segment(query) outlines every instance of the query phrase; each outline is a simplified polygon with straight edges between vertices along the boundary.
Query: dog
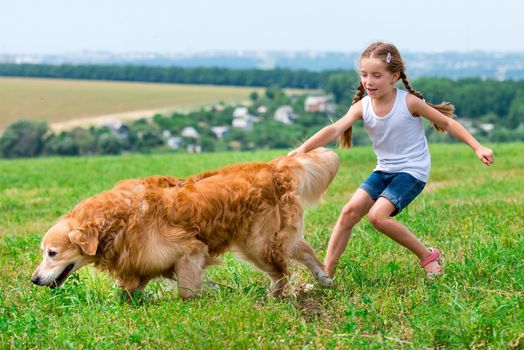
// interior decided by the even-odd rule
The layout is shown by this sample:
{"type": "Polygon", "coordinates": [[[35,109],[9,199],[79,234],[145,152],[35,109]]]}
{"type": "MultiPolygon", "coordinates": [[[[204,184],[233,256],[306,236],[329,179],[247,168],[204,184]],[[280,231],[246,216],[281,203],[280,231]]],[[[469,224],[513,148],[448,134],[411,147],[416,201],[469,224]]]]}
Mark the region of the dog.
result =
{"type": "Polygon", "coordinates": [[[288,263],[291,258],[305,265],[321,286],[330,287],[333,281],[324,272],[324,267],[309,244],[303,238],[303,206],[316,203],[328,187],[338,171],[339,161],[336,153],[322,147],[304,154],[280,157],[269,162],[257,162],[233,165],[185,179],[180,179],[168,176],[156,176],[119,182],[111,189],[83,200],[46,232],[41,244],[43,259],[30,279],[35,285],[57,288],[72,274],[88,263],[111,274],[122,289],[132,295],[137,290],[142,291],[152,278],[166,278],[178,281],[178,294],[185,299],[193,297],[202,287],[201,276],[206,267],[217,263],[219,257],[229,250],[265,272],[271,278],[270,293],[275,296],[281,296],[288,282],[288,263]]]}

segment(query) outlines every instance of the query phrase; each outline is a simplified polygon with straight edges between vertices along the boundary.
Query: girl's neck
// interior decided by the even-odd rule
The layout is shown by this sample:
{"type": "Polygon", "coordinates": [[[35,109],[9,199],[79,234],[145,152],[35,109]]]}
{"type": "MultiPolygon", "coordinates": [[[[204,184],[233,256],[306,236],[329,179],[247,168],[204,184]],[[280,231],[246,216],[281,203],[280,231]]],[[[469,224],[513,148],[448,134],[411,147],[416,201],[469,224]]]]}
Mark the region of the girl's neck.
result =
{"type": "Polygon", "coordinates": [[[392,110],[393,106],[395,102],[397,92],[395,88],[392,91],[380,97],[376,97],[371,99],[371,104],[374,112],[376,116],[380,118],[388,115],[392,110]]]}
{"type": "Polygon", "coordinates": [[[372,100],[374,105],[379,105],[381,106],[390,104],[395,100],[397,91],[395,87],[393,87],[389,92],[379,97],[371,97],[371,101],[372,100]]]}

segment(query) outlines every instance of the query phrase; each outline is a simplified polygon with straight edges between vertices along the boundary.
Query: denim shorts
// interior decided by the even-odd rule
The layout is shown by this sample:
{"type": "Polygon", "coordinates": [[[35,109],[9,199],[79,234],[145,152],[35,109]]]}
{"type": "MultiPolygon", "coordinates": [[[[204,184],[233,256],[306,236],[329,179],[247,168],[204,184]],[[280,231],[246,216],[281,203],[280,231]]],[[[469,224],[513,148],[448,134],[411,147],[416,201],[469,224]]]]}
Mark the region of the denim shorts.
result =
{"type": "Polygon", "coordinates": [[[416,197],[423,189],[426,183],[417,179],[413,176],[407,173],[402,172],[396,173],[388,173],[380,171],[374,171],[359,187],[365,190],[375,202],[380,197],[384,197],[394,204],[396,208],[395,212],[390,215],[394,216],[398,214],[413,201],[416,197]]]}

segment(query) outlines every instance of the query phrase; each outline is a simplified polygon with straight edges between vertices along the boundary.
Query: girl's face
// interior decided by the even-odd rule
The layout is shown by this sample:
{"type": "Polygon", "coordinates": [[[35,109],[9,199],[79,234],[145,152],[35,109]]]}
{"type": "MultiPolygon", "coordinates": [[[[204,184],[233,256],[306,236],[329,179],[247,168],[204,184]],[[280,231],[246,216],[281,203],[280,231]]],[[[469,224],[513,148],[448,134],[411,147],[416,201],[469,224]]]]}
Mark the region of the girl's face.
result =
{"type": "Polygon", "coordinates": [[[360,62],[360,76],[361,82],[367,93],[372,98],[379,98],[384,96],[393,91],[394,85],[399,78],[400,74],[399,72],[393,73],[386,69],[385,65],[381,60],[374,58],[363,58],[360,62]]]}

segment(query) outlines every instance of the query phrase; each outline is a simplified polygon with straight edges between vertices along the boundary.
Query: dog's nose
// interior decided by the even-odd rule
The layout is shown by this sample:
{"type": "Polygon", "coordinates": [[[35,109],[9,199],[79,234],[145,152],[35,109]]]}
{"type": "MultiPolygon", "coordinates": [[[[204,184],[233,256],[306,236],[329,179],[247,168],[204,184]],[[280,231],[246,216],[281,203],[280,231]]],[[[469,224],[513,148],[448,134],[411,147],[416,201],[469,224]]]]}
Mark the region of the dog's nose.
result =
{"type": "Polygon", "coordinates": [[[34,274],[31,278],[31,280],[35,285],[39,285],[40,280],[39,276],[35,275],[34,274]]]}

